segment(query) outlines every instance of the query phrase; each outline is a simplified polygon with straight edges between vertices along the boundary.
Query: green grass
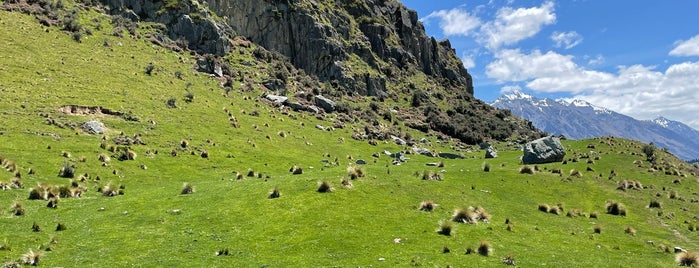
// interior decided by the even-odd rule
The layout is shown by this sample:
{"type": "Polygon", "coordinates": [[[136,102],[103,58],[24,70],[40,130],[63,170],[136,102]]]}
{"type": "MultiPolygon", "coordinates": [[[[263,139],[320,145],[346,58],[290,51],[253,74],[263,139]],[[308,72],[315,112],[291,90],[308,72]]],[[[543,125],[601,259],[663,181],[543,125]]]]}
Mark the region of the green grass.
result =
{"type": "MultiPolygon", "coordinates": [[[[158,47],[144,39],[112,37],[108,18],[93,11],[82,11],[81,19],[88,28],[92,17],[101,17],[102,29],[78,43],[59,29],[42,27],[30,17],[0,10],[0,156],[13,161],[21,172],[24,189],[0,191],[0,237],[12,250],[0,250],[0,261],[16,260],[29,250],[52,248],[44,252],[39,265],[73,267],[108,263],[114,266],[198,266],[202,267],[263,266],[463,266],[502,266],[501,257],[514,256],[521,267],[589,267],[625,266],[631,260],[639,267],[674,266],[674,255],[662,252],[659,245],[678,246],[695,251],[699,248],[699,232],[688,231],[686,221],[695,224],[699,204],[688,202],[698,190],[697,178],[666,154],[661,157],[687,175],[686,179],[660,171],[650,174],[639,143],[618,139],[564,141],[569,158],[590,153],[587,144],[594,143],[600,159],[591,164],[596,172],[586,172],[586,161],[539,165],[535,175],[519,174],[519,151],[504,144],[497,144],[499,159],[484,159],[484,152],[475,147],[454,151],[448,142],[425,145],[431,150],[465,154],[466,159],[435,159],[414,154],[401,166],[391,166],[389,157],[382,154],[375,163],[371,155],[376,152],[410,150],[389,142],[375,146],[349,138],[357,124],[330,131],[317,130],[315,124],[331,126],[335,114],[322,121],[309,114],[290,112],[290,117],[259,101],[266,63],[256,62],[248,51],[231,60],[252,61],[253,66],[231,62],[255,82],[249,92],[237,87],[227,96],[217,80],[193,71],[194,58],[158,47]],[[89,175],[82,198],[61,198],[57,209],[46,208],[46,200],[27,200],[29,189],[40,183],[70,186],[70,180],[56,176],[66,162],[76,165],[76,175],[89,175]],[[94,118],[106,124],[107,145],[122,132],[130,138],[139,133],[146,144],[129,146],[137,155],[136,160],[118,161],[118,155],[100,147],[102,135],[87,135],[80,130],[47,125],[44,113],[64,124],[79,124],[94,118]],[[436,233],[436,223],[449,221],[455,208],[482,207],[491,215],[489,223],[454,224],[450,237],[436,233]],[[57,111],[63,105],[100,106],[134,115],[139,122],[108,115],[66,115],[57,111]],[[341,187],[340,180],[347,177],[347,167],[360,157],[370,163],[362,167],[366,176],[352,181],[353,189],[341,187]],[[96,189],[109,183],[125,185],[124,195],[104,197],[96,189]],[[605,215],[607,200],[617,200],[626,206],[627,216],[605,215]],[[476,249],[481,241],[489,241],[490,257],[462,254],[470,247],[476,249]],[[647,189],[618,191],[617,180],[638,180],[647,189]],[[537,204],[566,204],[561,215],[538,212],[537,204]],[[598,219],[563,216],[574,208],[586,213],[598,212],[598,219]],[[416,206],[426,199],[440,204],[430,213],[419,211],[416,206]],[[336,188],[332,193],[317,193],[318,181],[327,180],[336,188]],[[16,200],[23,203],[24,216],[13,216],[10,209],[16,200]],[[236,172],[247,173],[248,168],[264,176],[236,180],[236,172]],[[424,170],[442,175],[442,181],[420,179],[424,170]],[[195,194],[181,195],[183,183],[197,186],[195,194]],[[234,115],[241,127],[233,128],[224,107],[234,115]],[[662,201],[662,209],[646,209],[650,200],[662,201]],[[97,156],[107,153],[112,159],[105,168],[97,156]],[[293,175],[288,169],[295,165],[303,167],[303,174],[293,175]],[[283,194],[278,198],[267,198],[275,186],[283,194]],[[178,108],[165,108],[169,98],[176,98],[178,108]],[[426,167],[425,163],[443,161],[444,168],[426,167]],[[568,177],[571,168],[582,171],[583,177],[568,177]],[[144,68],[151,62],[155,67],[151,76],[145,74],[144,68]],[[686,201],[666,197],[672,189],[686,201]],[[636,230],[636,237],[624,233],[629,224],[636,230]],[[183,101],[188,91],[196,96],[191,103],[183,101]],[[338,158],[338,167],[321,162],[338,158]],[[32,232],[33,222],[41,226],[41,232],[32,232]],[[64,224],[67,230],[55,232],[57,224],[64,224]],[[216,257],[216,252],[226,249],[230,254],[216,257]],[[600,226],[602,234],[593,234],[593,226],[600,226]],[[481,171],[485,162],[490,165],[490,172],[481,171]],[[633,165],[634,160],[643,161],[644,167],[633,165]],[[200,156],[202,149],[209,153],[208,159],[200,156]],[[513,230],[508,232],[505,219],[509,220],[513,230]],[[183,139],[188,141],[187,149],[180,146],[183,139]],[[169,155],[173,148],[179,152],[176,157],[169,155]],[[549,172],[560,167],[562,175],[549,172]],[[613,169],[616,178],[607,179],[613,169]],[[446,246],[452,253],[441,253],[446,246]]],[[[14,174],[0,170],[0,181],[10,181],[14,174]]],[[[426,136],[412,131],[414,137],[426,136]]]]}

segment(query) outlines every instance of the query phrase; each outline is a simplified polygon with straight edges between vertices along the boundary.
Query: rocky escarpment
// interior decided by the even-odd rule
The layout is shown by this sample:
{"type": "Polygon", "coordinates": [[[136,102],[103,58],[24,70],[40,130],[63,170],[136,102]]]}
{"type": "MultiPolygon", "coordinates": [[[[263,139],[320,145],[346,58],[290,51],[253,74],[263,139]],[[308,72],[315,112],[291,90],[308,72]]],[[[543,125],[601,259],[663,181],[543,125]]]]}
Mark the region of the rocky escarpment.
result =
{"type": "Polygon", "coordinates": [[[231,38],[235,35],[232,29],[225,23],[217,20],[204,6],[200,6],[196,1],[162,1],[140,0],[99,0],[109,8],[109,12],[113,15],[120,16],[134,22],[143,21],[150,21],[160,23],[166,26],[164,30],[165,36],[159,33],[154,36],[158,42],[165,44],[175,43],[179,46],[196,51],[203,54],[207,53],[222,56],[231,51],[231,38]]]}
{"type": "Polygon", "coordinates": [[[354,1],[274,0],[208,0],[208,7],[222,17],[240,34],[247,37],[259,45],[287,56],[295,66],[315,75],[321,80],[331,82],[335,87],[363,95],[378,96],[385,94],[387,82],[396,82],[402,78],[421,72],[433,79],[441,86],[453,90],[474,94],[471,77],[447,41],[439,41],[425,35],[424,28],[415,11],[409,10],[397,1],[372,0],[354,1]]]}

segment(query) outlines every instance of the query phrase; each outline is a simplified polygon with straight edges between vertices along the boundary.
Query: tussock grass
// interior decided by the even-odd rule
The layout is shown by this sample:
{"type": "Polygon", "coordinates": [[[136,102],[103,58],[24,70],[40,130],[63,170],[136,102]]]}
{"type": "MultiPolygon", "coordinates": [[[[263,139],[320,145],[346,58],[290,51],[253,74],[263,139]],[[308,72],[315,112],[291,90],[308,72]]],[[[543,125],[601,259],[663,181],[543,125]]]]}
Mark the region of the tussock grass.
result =
{"type": "Polygon", "coordinates": [[[436,232],[441,235],[447,236],[451,236],[453,232],[453,226],[451,222],[447,221],[440,221],[436,232]]]}
{"type": "Polygon", "coordinates": [[[362,168],[358,166],[349,166],[347,169],[347,173],[351,180],[354,180],[358,178],[365,177],[366,174],[362,168]]]}
{"type": "Polygon", "coordinates": [[[318,183],[318,185],[317,192],[322,193],[328,193],[333,191],[334,189],[328,180],[324,180],[318,183]]]}
{"type": "Polygon", "coordinates": [[[423,171],[422,176],[421,175],[422,180],[426,180],[430,181],[432,180],[441,181],[443,180],[442,175],[437,172],[428,170],[424,170],[426,171],[423,171]]]}
{"type": "Polygon", "coordinates": [[[294,175],[298,175],[303,174],[303,168],[300,166],[294,165],[288,170],[294,175]]]}
{"type": "Polygon", "coordinates": [[[41,258],[43,254],[40,250],[36,250],[30,249],[27,253],[23,254],[21,258],[21,262],[26,265],[33,266],[38,266],[41,258]]]}
{"type": "Polygon", "coordinates": [[[677,265],[682,266],[692,267],[697,266],[699,265],[699,255],[695,252],[681,252],[676,255],[675,262],[676,260],[677,265]]]}
{"type": "Polygon", "coordinates": [[[431,200],[426,200],[428,201],[422,201],[418,207],[419,210],[421,211],[425,211],[430,212],[434,210],[438,205],[437,203],[431,200]]]}
{"type": "Polygon", "coordinates": [[[529,166],[524,166],[520,168],[519,171],[520,174],[528,174],[532,175],[535,174],[535,170],[531,167],[529,166]]]}
{"type": "Polygon", "coordinates": [[[632,236],[636,236],[637,232],[636,229],[631,226],[626,226],[624,230],[625,233],[630,235],[632,236]]]}
{"type": "Polygon", "coordinates": [[[353,184],[350,179],[344,178],[342,178],[341,181],[341,185],[346,188],[348,189],[352,189],[353,188],[353,184]]]}
{"type": "Polygon", "coordinates": [[[572,177],[579,177],[577,178],[583,177],[583,175],[579,170],[575,169],[571,169],[569,173],[569,176],[572,177]]]}
{"type": "Polygon", "coordinates": [[[276,187],[269,193],[268,198],[272,199],[277,198],[278,198],[282,195],[281,194],[278,188],[279,187],[276,187]]]}
{"type": "Polygon", "coordinates": [[[468,207],[464,209],[455,209],[452,216],[452,221],[459,223],[464,223],[475,224],[480,221],[488,223],[490,219],[490,215],[484,209],[480,207],[476,208],[472,207],[468,207]]]}
{"type": "Polygon", "coordinates": [[[14,201],[11,207],[10,206],[10,211],[12,214],[13,215],[17,216],[21,216],[25,214],[25,209],[23,203],[22,203],[19,201],[14,201]]]}
{"type": "Polygon", "coordinates": [[[614,200],[611,200],[606,203],[605,207],[607,211],[607,214],[622,216],[626,216],[627,214],[626,206],[623,204],[614,200]]]}
{"type": "Polygon", "coordinates": [[[479,243],[478,250],[478,254],[484,256],[489,256],[492,250],[489,242],[487,241],[482,241],[479,243]]]}
{"type": "Polygon", "coordinates": [[[67,178],[74,178],[75,174],[75,171],[72,165],[66,162],[63,167],[59,170],[58,176],[60,177],[67,178]]]}
{"type": "Polygon", "coordinates": [[[189,194],[191,194],[195,192],[194,186],[192,184],[188,183],[184,183],[182,188],[180,194],[184,195],[189,194]]]}
{"type": "Polygon", "coordinates": [[[485,172],[490,172],[491,168],[491,167],[490,163],[487,163],[487,162],[482,165],[482,170],[485,172]]]}
{"type": "Polygon", "coordinates": [[[660,202],[656,200],[651,200],[648,206],[648,208],[661,208],[662,206],[660,202]]]}

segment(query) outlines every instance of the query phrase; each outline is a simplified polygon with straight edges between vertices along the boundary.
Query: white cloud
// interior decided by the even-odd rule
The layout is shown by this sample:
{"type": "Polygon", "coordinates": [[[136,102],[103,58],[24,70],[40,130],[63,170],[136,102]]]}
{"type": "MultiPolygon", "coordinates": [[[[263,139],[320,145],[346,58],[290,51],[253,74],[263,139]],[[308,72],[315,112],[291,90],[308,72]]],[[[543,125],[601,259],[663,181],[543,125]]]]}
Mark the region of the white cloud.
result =
{"type": "Polygon", "coordinates": [[[604,63],[605,62],[605,58],[601,55],[598,55],[593,58],[585,57],[590,60],[588,60],[587,64],[591,66],[598,66],[604,63]]]}
{"type": "Polygon", "coordinates": [[[517,85],[510,85],[506,86],[503,86],[500,90],[500,94],[504,94],[521,91],[521,87],[517,85]]]}
{"type": "Polygon", "coordinates": [[[522,8],[514,9],[510,7],[504,7],[498,10],[494,21],[483,24],[480,29],[480,42],[485,43],[487,47],[493,50],[497,49],[503,45],[510,45],[531,37],[537,34],[543,26],[555,23],[556,19],[553,2],[544,2],[540,7],[522,8]]]}
{"type": "Polygon", "coordinates": [[[441,10],[430,13],[430,14],[422,19],[424,22],[437,17],[440,20],[439,25],[445,35],[459,35],[468,36],[475,29],[480,26],[481,22],[479,18],[470,14],[464,10],[456,8],[449,10],[441,10]]]}
{"type": "Polygon", "coordinates": [[[516,48],[495,53],[496,60],[486,66],[486,75],[501,83],[510,82],[523,82],[527,88],[541,92],[567,92],[576,94],[575,98],[582,99],[594,104],[640,119],[651,119],[659,115],[686,123],[699,130],[699,120],[695,115],[699,108],[699,72],[699,62],[687,62],[670,65],[666,70],[656,70],[655,66],[634,65],[618,67],[617,72],[604,72],[586,68],[575,63],[571,55],[563,55],[549,51],[545,53],[535,49],[527,55],[516,48]]]}
{"type": "Polygon", "coordinates": [[[673,50],[669,52],[669,55],[676,56],[699,56],[699,35],[696,35],[688,40],[676,42],[676,46],[673,50]]]}
{"type": "Polygon", "coordinates": [[[578,45],[583,41],[583,37],[574,31],[566,32],[558,32],[556,31],[550,36],[551,40],[555,42],[555,46],[561,48],[559,47],[564,47],[565,49],[569,49],[574,47],[578,45]]]}
{"type": "Polygon", "coordinates": [[[471,55],[464,54],[461,59],[465,68],[468,69],[470,69],[475,67],[475,61],[473,56],[471,55]]]}

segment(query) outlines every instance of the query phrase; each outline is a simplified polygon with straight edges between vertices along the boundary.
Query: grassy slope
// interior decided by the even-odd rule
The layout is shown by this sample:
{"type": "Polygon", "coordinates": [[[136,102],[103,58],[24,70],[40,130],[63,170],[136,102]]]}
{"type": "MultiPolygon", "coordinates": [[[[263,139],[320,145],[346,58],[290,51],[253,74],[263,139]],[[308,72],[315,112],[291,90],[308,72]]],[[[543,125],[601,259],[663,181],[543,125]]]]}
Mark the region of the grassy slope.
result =
{"type": "MultiPolygon", "coordinates": [[[[672,265],[673,255],[660,251],[658,244],[699,249],[699,232],[688,232],[686,221],[697,224],[691,217],[699,211],[698,204],[688,202],[698,190],[696,177],[683,178],[680,185],[671,184],[676,176],[649,173],[631,163],[642,156],[617,152],[640,151],[637,145],[617,139],[613,148],[596,140],[565,142],[570,154],[589,152],[585,145],[593,143],[602,158],[592,165],[596,172],[585,172],[586,162],[539,165],[540,169],[583,169],[584,177],[565,182],[558,176],[545,171],[534,175],[518,175],[518,151],[501,148],[500,158],[484,161],[482,151],[466,152],[467,160],[444,160],[445,181],[421,181],[415,173],[442,168],[425,167],[425,163],[441,160],[412,155],[409,163],[392,167],[384,154],[375,163],[370,154],[384,150],[397,151],[402,147],[382,143],[375,147],[349,139],[350,130],[318,131],[314,124],[331,125],[306,114],[292,113],[297,119],[273,111],[267,105],[254,101],[262,93],[258,90],[243,92],[238,88],[225,97],[216,80],[191,71],[193,60],[186,54],[177,54],[140,39],[112,37],[108,17],[101,18],[102,31],[95,30],[91,18],[100,14],[83,12],[83,23],[95,33],[78,43],[56,28],[43,28],[29,16],[0,11],[0,155],[17,163],[26,188],[0,192],[0,237],[13,249],[0,251],[0,261],[14,260],[31,248],[50,246],[52,250],[43,254],[42,265],[67,267],[106,264],[118,266],[311,266],[388,266],[405,265],[501,266],[500,257],[512,254],[521,266],[623,266],[632,261],[639,266],[655,267],[672,265]],[[141,119],[137,123],[110,116],[98,117],[109,128],[108,137],[141,134],[147,145],[131,146],[138,155],[135,161],[112,161],[108,167],[102,167],[96,157],[100,153],[112,154],[99,147],[101,136],[48,125],[38,113],[47,113],[61,122],[85,123],[90,117],[58,114],[58,107],[69,104],[96,105],[131,113],[141,119]],[[58,209],[47,209],[45,201],[26,200],[28,189],[41,182],[67,185],[69,181],[55,175],[65,162],[75,163],[79,174],[87,173],[102,180],[85,182],[89,190],[81,199],[63,198],[58,209]],[[449,238],[435,233],[438,222],[449,219],[454,208],[482,205],[492,216],[491,224],[455,225],[455,234],[449,238]],[[370,160],[364,168],[369,175],[354,182],[354,190],[343,189],[338,181],[346,175],[347,156],[370,160]],[[599,219],[558,216],[537,211],[538,203],[564,203],[566,208],[600,212],[599,219]],[[623,192],[615,190],[616,182],[606,179],[612,168],[619,174],[616,179],[636,179],[656,189],[623,192]],[[103,198],[95,189],[110,181],[126,185],[125,196],[103,198]],[[628,217],[603,215],[605,200],[616,199],[628,205],[628,217]],[[462,254],[469,247],[474,247],[484,239],[493,246],[493,257],[462,254]],[[672,220],[657,216],[657,211],[644,208],[657,192],[665,214],[676,213],[672,220]],[[315,192],[317,182],[324,178],[334,183],[336,191],[325,195],[315,192]],[[434,200],[441,205],[432,213],[420,212],[415,207],[423,200],[434,200]],[[23,202],[27,211],[25,216],[10,216],[9,207],[15,199],[23,202]],[[246,173],[250,168],[270,177],[235,180],[235,171],[246,173]],[[177,158],[168,154],[184,139],[189,139],[192,150],[180,150],[177,158]],[[178,195],[184,181],[197,187],[194,195],[178,195]],[[287,169],[294,163],[305,167],[303,175],[291,175],[287,169]],[[277,185],[282,192],[280,199],[266,199],[268,192],[277,185]],[[677,190],[687,201],[667,199],[669,188],[677,190]],[[230,127],[226,107],[240,122],[240,128],[230,127]],[[209,160],[188,153],[203,148],[211,154],[209,160]],[[184,103],[183,97],[187,88],[196,95],[193,103],[184,103]],[[339,167],[325,167],[321,160],[339,158],[339,167]],[[165,109],[165,101],[177,97],[178,109],[165,109]],[[157,66],[153,76],[146,76],[143,69],[151,62],[157,66]],[[627,224],[639,231],[636,237],[623,233],[627,224]],[[513,221],[513,232],[505,230],[505,217],[513,221]],[[59,221],[69,229],[57,233],[53,230],[59,221]],[[230,256],[215,256],[216,250],[229,249],[230,256]],[[491,163],[492,172],[481,172],[483,162],[491,163]],[[43,228],[39,233],[30,231],[34,221],[43,228]],[[249,116],[242,111],[259,110],[260,116],[249,116]],[[60,139],[33,133],[58,133],[60,139]],[[444,245],[452,249],[452,254],[441,254],[444,245]],[[593,234],[593,226],[601,226],[602,234],[593,234]],[[145,156],[148,149],[159,152],[156,156],[145,156]],[[71,152],[71,158],[61,157],[62,151],[71,152]],[[284,139],[277,134],[280,130],[289,134],[284,139]],[[183,79],[175,78],[176,71],[183,72],[183,79]],[[37,172],[33,175],[26,174],[29,167],[37,172]],[[111,47],[102,46],[105,38],[111,47]]],[[[433,150],[451,151],[447,145],[434,143],[433,150]]],[[[9,181],[13,173],[1,171],[0,181],[9,181]]],[[[264,66],[243,67],[253,71],[264,66]]]]}

